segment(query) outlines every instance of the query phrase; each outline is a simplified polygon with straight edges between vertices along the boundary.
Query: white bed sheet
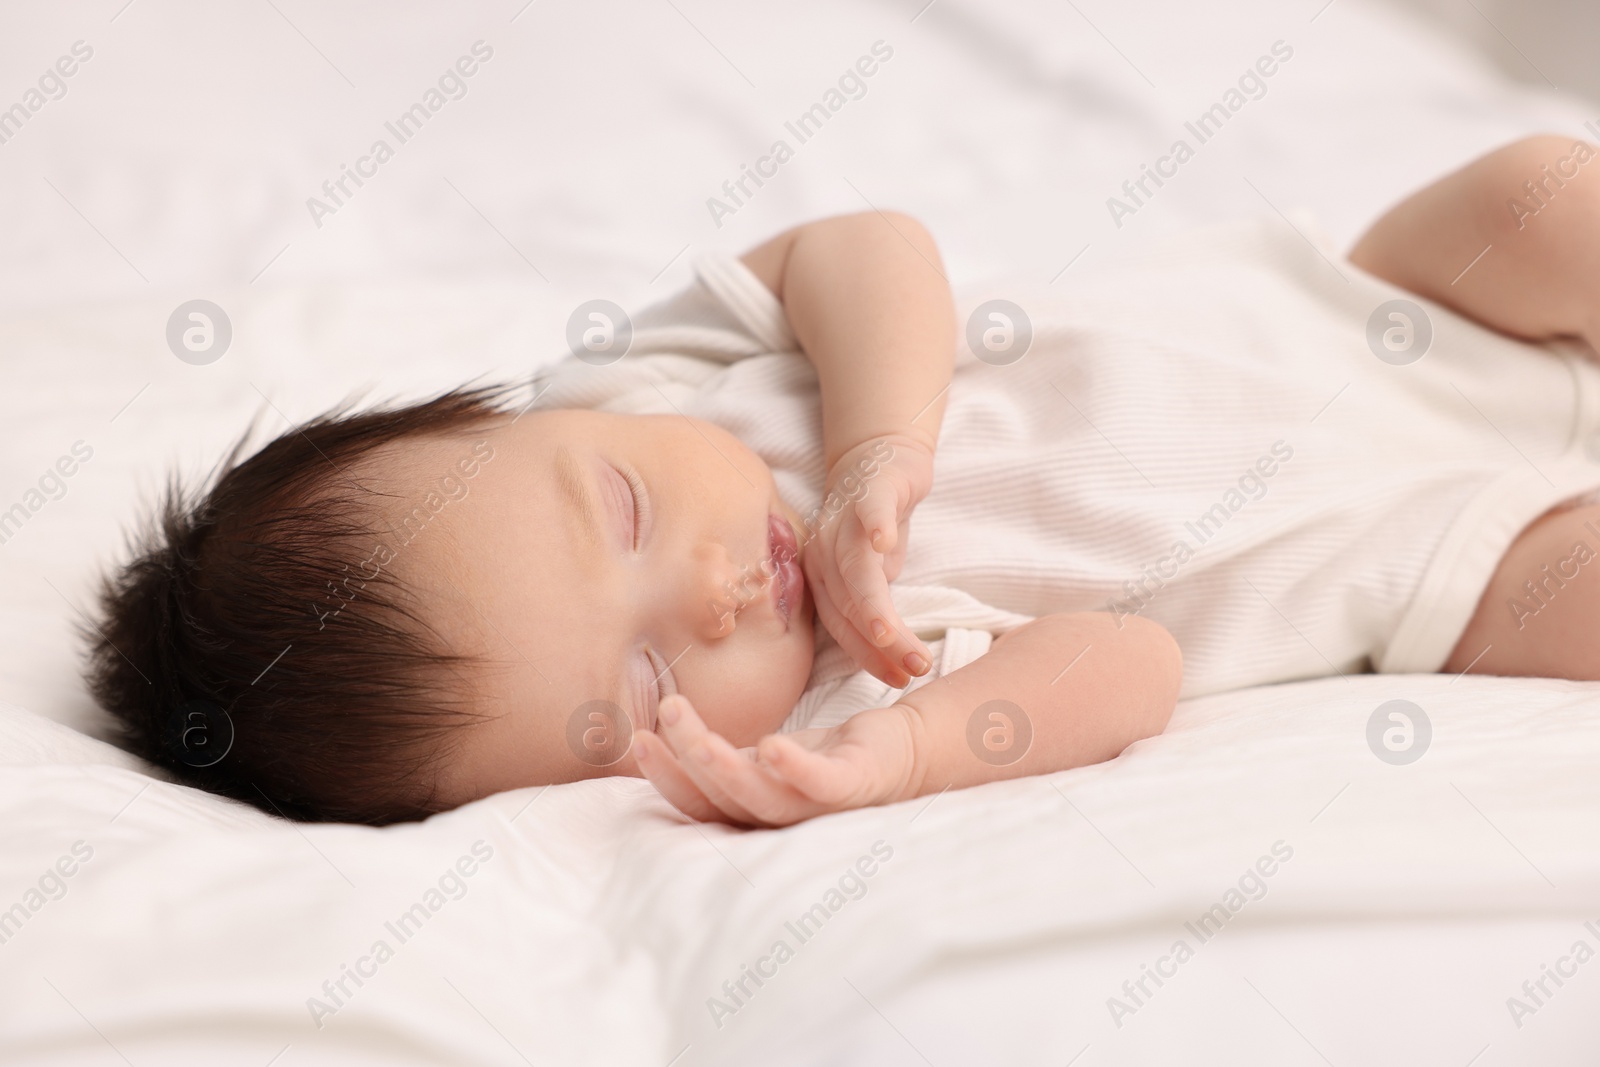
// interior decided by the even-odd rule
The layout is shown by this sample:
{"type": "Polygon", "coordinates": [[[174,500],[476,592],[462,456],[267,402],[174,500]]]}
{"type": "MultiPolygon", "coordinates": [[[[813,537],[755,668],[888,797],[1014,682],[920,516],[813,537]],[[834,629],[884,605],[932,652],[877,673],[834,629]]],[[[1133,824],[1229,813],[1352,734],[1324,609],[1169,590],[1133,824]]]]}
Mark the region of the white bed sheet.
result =
{"type": "Polygon", "coordinates": [[[90,1062],[110,1044],[133,1063],[265,1062],[290,1045],[281,1063],[667,1063],[951,1063],[1064,1063],[1086,1046],[1085,1063],[1453,1063],[1592,1063],[1597,963],[1589,961],[1517,1028],[1505,1004],[1581,938],[1593,949],[1600,867],[1589,844],[1600,831],[1596,694],[1587,683],[1361,675],[1185,701],[1170,729],[1107,764],[828,817],[785,832],[741,832],[686,823],[642,781],[615,779],[503,794],[420,824],[392,829],[288,825],[119,767],[53,760],[8,767],[0,780],[5,906],[79,840],[94,854],[3,946],[8,1059],[39,1064],[90,1062]],[[1378,763],[1363,743],[1369,709],[1397,695],[1425,707],[1436,729],[1427,755],[1406,768],[1378,763]],[[493,853],[403,944],[390,925],[481,840],[493,853]],[[1204,943],[1187,928],[1277,844],[1287,857],[1204,943]],[[1107,1006],[1181,937],[1194,954],[1130,1016],[1107,1006]],[[783,939],[794,953],[741,1005],[722,989],[783,939]],[[839,902],[826,895],[879,842],[877,867],[839,902]],[[787,925],[817,902],[836,907],[804,942],[787,925]],[[321,987],[349,967],[369,973],[337,1003],[321,987]],[[381,939],[394,957],[362,963],[381,939]],[[714,1015],[710,997],[739,1010],[714,1015]]]}
{"type": "Polygon", "coordinates": [[[272,5],[228,11],[115,2],[94,11],[8,12],[0,56],[17,89],[81,38],[96,54],[0,154],[0,201],[11,239],[0,255],[1,509],[79,440],[95,455],[0,551],[0,698],[19,708],[0,714],[0,908],[10,907],[79,839],[95,854],[0,950],[0,1054],[18,1062],[370,1063],[634,1062],[1047,1063],[1593,1063],[1600,964],[1589,964],[1517,1028],[1505,1004],[1598,920],[1597,686],[1550,682],[1402,677],[1335,679],[1187,702],[1169,731],[1108,765],[750,835],[682,825],[642,782],[607,782],[504,795],[408,828],[293,827],[146,777],[133,760],[85,737],[105,728],[76,679],[75,609],[169,463],[202,473],[255,412],[272,431],[362,388],[404,396],[480,374],[521,375],[554,356],[569,309],[598,294],[634,307],[683,282],[693,247],[740,248],[800,219],[875,204],[914,211],[939,235],[953,282],[1085,270],[1145,238],[1214,219],[1307,208],[1345,241],[1403,191],[1505,139],[1547,128],[1580,134],[1584,105],[1508,83],[1386,10],[1358,3],[1236,4],[1221,12],[1180,4],[824,4],[786,11],[728,4],[464,5],[429,11],[272,5]],[[497,50],[469,86],[340,213],[314,228],[303,201],[479,38],[497,50]],[[1105,1001],[1278,839],[1297,850],[1270,888],[1119,1029],[1105,1001]],[[1120,230],[1104,202],[1280,38],[1296,50],[1268,88],[1120,230]],[[719,1032],[704,1003],[879,838],[895,858],[719,1032]],[[867,88],[719,230],[704,203],[878,39],[896,50],[867,88]],[[322,1028],[305,1005],[480,838],[495,856],[322,1028]],[[1396,696],[1425,705],[1438,730],[1430,754],[1408,768],[1379,764],[1362,739],[1371,708],[1396,696]],[[234,320],[235,346],[214,366],[181,365],[162,341],[169,310],[194,296],[217,300],[234,320]]]}

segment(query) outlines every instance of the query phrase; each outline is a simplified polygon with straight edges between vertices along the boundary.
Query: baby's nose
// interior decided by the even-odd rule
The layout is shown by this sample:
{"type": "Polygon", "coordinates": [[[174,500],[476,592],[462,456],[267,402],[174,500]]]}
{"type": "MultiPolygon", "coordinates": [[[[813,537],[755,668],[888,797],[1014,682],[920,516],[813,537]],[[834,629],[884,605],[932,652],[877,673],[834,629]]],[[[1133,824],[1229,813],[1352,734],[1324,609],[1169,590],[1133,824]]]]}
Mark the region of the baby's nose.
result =
{"type": "Polygon", "coordinates": [[[714,543],[704,543],[695,549],[688,594],[692,601],[690,617],[698,620],[696,626],[697,636],[704,640],[712,640],[730,635],[736,626],[737,615],[761,592],[759,571],[746,575],[729,558],[724,546],[714,543]]]}

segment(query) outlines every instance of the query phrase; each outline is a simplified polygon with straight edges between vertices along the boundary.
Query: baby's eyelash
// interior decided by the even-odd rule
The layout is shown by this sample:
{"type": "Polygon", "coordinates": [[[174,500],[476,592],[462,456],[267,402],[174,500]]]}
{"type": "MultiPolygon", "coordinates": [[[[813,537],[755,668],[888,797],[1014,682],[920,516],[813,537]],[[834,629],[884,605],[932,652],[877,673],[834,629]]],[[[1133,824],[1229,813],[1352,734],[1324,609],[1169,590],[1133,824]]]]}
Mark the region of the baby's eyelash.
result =
{"type": "Polygon", "coordinates": [[[658,703],[666,697],[676,691],[676,686],[669,681],[670,664],[660,657],[654,648],[647,645],[646,650],[647,661],[653,674],[657,693],[658,703]]]}
{"type": "Polygon", "coordinates": [[[645,526],[650,516],[650,509],[642,480],[633,469],[629,468],[622,472],[630,487],[632,493],[634,508],[634,550],[638,550],[643,540],[645,526]]]}

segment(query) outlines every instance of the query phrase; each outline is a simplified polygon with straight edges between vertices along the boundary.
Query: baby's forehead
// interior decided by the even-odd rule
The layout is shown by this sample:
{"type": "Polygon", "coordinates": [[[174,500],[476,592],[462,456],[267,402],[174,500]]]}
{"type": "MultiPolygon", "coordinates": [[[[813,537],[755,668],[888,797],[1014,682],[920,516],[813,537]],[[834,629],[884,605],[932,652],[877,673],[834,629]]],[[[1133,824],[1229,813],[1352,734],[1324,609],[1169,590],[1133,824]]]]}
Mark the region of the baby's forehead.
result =
{"type": "Polygon", "coordinates": [[[363,495],[377,517],[398,524],[417,516],[418,508],[437,516],[451,503],[468,495],[496,454],[504,451],[504,445],[491,426],[480,430],[448,436],[415,435],[382,444],[346,467],[343,481],[346,492],[363,495]]]}
{"type": "Polygon", "coordinates": [[[485,484],[483,474],[496,453],[489,432],[455,437],[413,437],[385,444],[347,467],[344,478],[336,479],[333,494],[367,509],[375,559],[365,567],[380,566],[418,592],[438,592],[441,585],[459,585],[462,520],[469,518],[462,504],[485,484]]]}
{"type": "Polygon", "coordinates": [[[370,512],[370,525],[385,566],[433,621],[455,619],[445,630],[473,644],[495,644],[489,622],[481,616],[511,588],[541,587],[563,571],[560,561],[571,554],[560,535],[561,525],[548,519],[554,479],[547,469],[550,449],[565,437],[559,419],[535,428],[531,417],[512,425],[505,422],[448,436],[415,437],[393,442],[363,458],[346,482],[352,492],[360,491],[370,512]]]}
{"type": "Polygon", "coordinates": [[[432,603],[457,599],[472,604],[498,600],[507,583],[518,586],[564,585],[574,549],[565,526],[556,519],[560,507],[554,456],[566,442],[575,445],[593,436],[592,412],[552,408],[445,435],[410,436],[374,449],[349,468],[343,483],[346,492],[361,494],[375,538],[383,544],[395,574],[432,603]]]}

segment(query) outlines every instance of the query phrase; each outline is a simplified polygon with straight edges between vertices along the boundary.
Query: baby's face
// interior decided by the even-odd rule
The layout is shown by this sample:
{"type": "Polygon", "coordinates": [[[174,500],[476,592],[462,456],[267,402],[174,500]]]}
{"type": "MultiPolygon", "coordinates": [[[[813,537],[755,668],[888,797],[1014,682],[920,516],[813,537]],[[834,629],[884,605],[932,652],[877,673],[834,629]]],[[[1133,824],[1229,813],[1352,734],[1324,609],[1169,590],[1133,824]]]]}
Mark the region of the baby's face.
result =
{"type": "MultiPolygon", "coordinates": [[[[581,410],[536,411],[481,434],[494,454],[394,562],[402,576],[440,610],[429,616],[448,641],[492,663],[478,678],[479,708],[494,719],[459,731],[439,776],[441,802],[452,807],[505,789],[640,772],[624,745],[631,729],[654,729],[660,695],[678,690],[689,698],[708,725],[737,746],[749,745],[781,724],[805,688],[813,659],[813,606],[797,561],[789,571],[794,589],[774,567],[774,526],[801,533],[803,519],[779,498],[769,467],[738,439],[712,424],[679,416],[633,416],[581,410]]],[[[471,448],[460,440],[416,445],[403,464],[409,480],[428,487],[471,448]]]]}

